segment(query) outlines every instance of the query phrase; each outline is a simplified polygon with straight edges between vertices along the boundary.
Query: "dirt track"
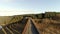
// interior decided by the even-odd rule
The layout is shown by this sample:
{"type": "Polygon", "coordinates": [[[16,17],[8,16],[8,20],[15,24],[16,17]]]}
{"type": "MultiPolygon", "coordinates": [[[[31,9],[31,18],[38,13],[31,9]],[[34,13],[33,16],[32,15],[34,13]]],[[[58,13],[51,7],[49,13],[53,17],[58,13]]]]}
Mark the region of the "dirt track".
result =
{"type": "Polygon", "coordinates": [[[21,33],[24,34],[39,34],[38,30],[37,29],[32,20],[33,19],[29,19],[25,27],[23,32],[21,33]]]}

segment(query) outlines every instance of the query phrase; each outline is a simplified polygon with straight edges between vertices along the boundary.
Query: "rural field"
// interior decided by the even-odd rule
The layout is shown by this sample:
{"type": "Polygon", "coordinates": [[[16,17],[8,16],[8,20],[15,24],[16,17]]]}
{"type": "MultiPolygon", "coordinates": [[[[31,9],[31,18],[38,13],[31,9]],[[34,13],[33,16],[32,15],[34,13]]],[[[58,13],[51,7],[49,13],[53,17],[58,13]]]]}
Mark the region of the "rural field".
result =
{"type": "Polygon", "coordinates": [[[35,14],[31,14],[21,15],[7,16],[1,16],[0,19],[0,34],[60,34],[60,13],[56,12],[47,12],[45,13],[35,14]]]}

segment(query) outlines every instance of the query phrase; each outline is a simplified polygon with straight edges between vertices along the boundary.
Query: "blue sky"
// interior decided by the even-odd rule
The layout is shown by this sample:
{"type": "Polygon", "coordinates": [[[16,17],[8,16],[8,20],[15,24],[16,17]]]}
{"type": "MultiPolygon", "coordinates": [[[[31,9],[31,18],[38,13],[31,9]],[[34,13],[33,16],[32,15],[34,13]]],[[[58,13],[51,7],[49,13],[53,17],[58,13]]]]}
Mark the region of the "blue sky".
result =
{"type": "Polygon", "coordinates": [[[27,12],[25,11],[30,12],[34,13],[33,12],[37,13],[35,12],[39,12],[42,13],[40,12],[51,11],[58,11],[59,13],[60,9],[60,0],[0,0],[0,11],[3,12],[1,11],[6,12],[4,11],[11,12],[15,11],[20,12],[27,12]]]}

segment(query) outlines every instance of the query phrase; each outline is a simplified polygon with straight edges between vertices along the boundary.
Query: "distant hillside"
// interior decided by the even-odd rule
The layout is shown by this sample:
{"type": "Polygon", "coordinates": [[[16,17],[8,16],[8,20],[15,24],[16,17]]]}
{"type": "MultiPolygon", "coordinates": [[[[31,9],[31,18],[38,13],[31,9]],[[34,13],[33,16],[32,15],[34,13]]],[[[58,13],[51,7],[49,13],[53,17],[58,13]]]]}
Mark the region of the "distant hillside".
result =
{"type": "Polygon", "coordinates": [[[0,25],[4,25],[7,24],[18,21],[22,19],[24,17],[20,16],[16,15],[18,16],[0,16],[0,25]]]}
{"type": "Polygon", "coordinates": [[[45,19],[43,18],[53,19],[51,18],[56,19],[56,18],[59,19],[60,17],[60,13],[58,12],[59,13],[55,12],[47,12],[45,13],[35,14],[31,14],[21,15],[9,16],[0,16],[0,25],[8,24],[11,23],[21,20],[25,17],[30,17],[34,19],[45,19]]]}

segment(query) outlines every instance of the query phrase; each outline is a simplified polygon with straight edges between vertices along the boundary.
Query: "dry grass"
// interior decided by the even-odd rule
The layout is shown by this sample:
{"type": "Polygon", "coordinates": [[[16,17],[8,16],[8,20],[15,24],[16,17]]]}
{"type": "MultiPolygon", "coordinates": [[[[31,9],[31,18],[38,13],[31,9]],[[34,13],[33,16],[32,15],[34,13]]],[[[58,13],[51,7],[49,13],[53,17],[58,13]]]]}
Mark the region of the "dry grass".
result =
{"type": "Polygon", "coordinates": [[[37,19],[35,20],[37,25],[35,26],[39,26],[39,30],[41,31],[41,34],[60,34],[60,24],[59,26],[60,23],[58,21],[50,19],[39,19],[41,20],[37,19]],[[39,22],[39,23],[38,24],[38,22],[39,22]],[[40,24],[40,22],[41,22],[41,23],[40,24]]]}

